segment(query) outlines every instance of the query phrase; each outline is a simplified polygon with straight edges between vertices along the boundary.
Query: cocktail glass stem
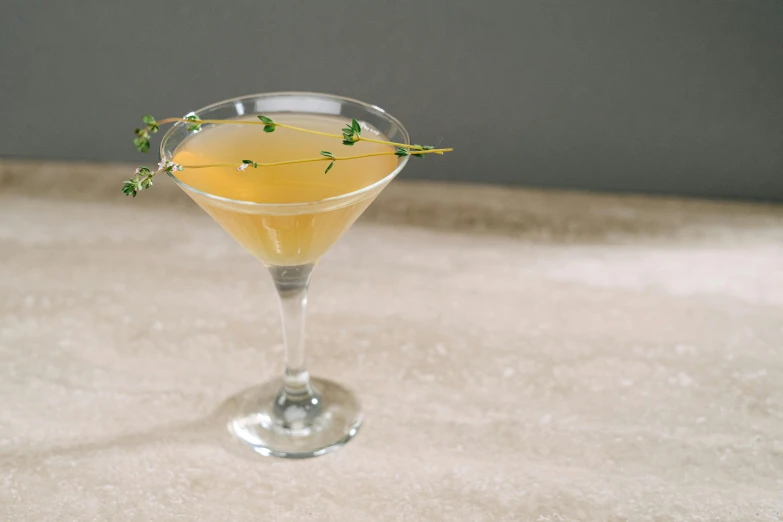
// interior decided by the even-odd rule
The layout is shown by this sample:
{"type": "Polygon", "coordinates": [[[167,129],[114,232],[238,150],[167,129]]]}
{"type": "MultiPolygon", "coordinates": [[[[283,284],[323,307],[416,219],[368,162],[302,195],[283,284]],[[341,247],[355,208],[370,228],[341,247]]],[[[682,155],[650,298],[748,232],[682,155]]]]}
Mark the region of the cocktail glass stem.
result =
{"type": "Polygon", "coordinates": [[[315,263],[296,266],[270,266],[269,270],[278,293],[280,305],[286,356],[285,369],[282,386],[275,400],[275,413],[282,426],[293,431],[308,429],[321,413],[321,398],[312,387],[306,365],[305,334],[307,296],[310,279],[315,263]]]}

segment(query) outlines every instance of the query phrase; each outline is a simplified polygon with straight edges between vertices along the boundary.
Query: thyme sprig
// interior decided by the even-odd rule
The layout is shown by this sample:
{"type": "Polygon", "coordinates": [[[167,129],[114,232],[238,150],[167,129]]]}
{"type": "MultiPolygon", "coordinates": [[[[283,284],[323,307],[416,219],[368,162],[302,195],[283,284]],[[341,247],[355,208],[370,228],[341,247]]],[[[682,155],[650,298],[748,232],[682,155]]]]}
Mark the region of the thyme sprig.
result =
{"type": "MultiPolygon", "coordinates": [[[[190,113],[182,118],[167,118],[159,121],[150,115],[142,117],[143,127],[134,129],[134,144],[140,152],[145,153],[149,151],[151,144],[151,135],[157,133],[163,124],[180,122],[187,123],[187,132],[199,132],[204,124],[228,124],[263,125],[264,132],[270,133],[275,131],[277,127],[340,139],[345,146],[352,146],[357,142],[362,141],[393,146],[394,150],[381,152],[339,157],[328,151],[320,151],[320,157],[266,163],[243,159],[236,170],[245,172],[248,168],[271,167],[283,165],[321,161],[330,161],[323,173],[328,173],[338,161],[352,160],[376,156],[393,155],[400,157],[412,156],[423,159],[427,153],[441,155],[445,152],[452,152],[452,148],[436,149],[430,145],[405,144],[363,137],[361,124],[354,118],[342,130],[342,134],[335,134],[308,129],[280,123],[265,115],[257,115],[258,121],[250,120],[237,120],[201,119],[194,113],[190,113]]],[[[135,197],[139,192],[152,186],[155,175],[164,172],[171,173],[189,168],[234,167],[234,164],[183,165],[170,161],[161,161],[156,170],[143,166],[137,168],[132,178],[124,182],[122,190],[125,195],[135,197]]]]}
{"type": "Polygon", "coordinates": [[[133,177],[124,182],[122,190],[126,196],[130,195],[134,197],[144,189],[149,189],[153,184],[153,179],[156,174],[163,172],[172,173],[175,171],[181,171],[185,168],[181,165],[171,161],[161,161],[156,170],[143,166],[137,168],[133,177]]]}

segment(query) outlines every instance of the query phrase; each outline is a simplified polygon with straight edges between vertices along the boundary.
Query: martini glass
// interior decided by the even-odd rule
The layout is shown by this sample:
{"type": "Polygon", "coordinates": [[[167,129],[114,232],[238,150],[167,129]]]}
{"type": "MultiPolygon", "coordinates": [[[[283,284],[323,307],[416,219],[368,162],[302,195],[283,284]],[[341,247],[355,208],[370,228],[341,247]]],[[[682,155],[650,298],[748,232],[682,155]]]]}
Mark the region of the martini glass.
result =
{"type": "MultiPolygon", "coordinates": [[[[362,422],[362,414],[358,400],[348,389],[327,379],[311,377],[306,367],[305,324],[308,285],[313,271],[319,259],[353,223],[381,191],[402,169],[408,161],[408,156],[398,159],[374,182],[355,190],[313,201],[270,203],[226,198],[187,184],[176,172],[169,174],[179,186],[235,239],[267,267],[278,293],[285,345],[285,369],[281,378],[249,388],[233,398],[229,430],[239,439],[261,455],[294,458],[318,456],[340,447],[356,434],[362,422]]],[[[319,115],[339,118],[347,122],[354,118],[364,127],[377,130],[393,142],[410,143],[407,131],[399,121],[378,107],[352,99],[332,95],[302,92],[281,92],[245,96],[223,101],[195,111],[201,119],[246,119],[256,114],[275,116],[319,115]]],[[[184,123],[173,125],[163,138],[159,152],[163,160],[172,160],[183,143],[193,135],[184,123]]],[[[209,132],[210,124],[203,124],[201,132],[209,132]]],[[[336,139],[334,148],[342,147],[336,139]]]]}

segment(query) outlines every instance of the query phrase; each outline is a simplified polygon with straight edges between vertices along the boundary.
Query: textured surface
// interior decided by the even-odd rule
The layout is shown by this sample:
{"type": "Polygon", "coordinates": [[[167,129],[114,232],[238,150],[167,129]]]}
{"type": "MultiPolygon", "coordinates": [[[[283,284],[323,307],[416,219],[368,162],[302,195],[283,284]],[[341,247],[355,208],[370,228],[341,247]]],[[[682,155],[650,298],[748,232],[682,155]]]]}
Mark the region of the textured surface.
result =
{"type": "Polygon", "coordinates": [[[253,458],[232,446],[219,420],[223,401],[235,392],[281,371],[282,350],[274,292],[261,267],[167,181],[134,201],[115,195],[128,168],[3,163],[0,171],[0,520],[291,520],[772,521],[783,519],[783,213],[781,207],[570,194],[394,182],[361,220],[325,258],[313,281],[309,330],[312,371],[352,386],[362,400],[368,419],[355,441],[333,455],[299,462],[253,458]],[[66,176],[73,182],[59,190],[50,181],[66,176]]]}

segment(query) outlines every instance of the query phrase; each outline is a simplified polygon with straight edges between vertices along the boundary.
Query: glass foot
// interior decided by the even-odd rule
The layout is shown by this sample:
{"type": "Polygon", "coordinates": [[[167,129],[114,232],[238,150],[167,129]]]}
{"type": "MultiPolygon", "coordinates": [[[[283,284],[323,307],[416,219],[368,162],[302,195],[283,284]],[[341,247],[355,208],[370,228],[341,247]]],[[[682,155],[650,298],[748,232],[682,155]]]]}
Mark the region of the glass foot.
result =
{"type": "Polygon", "coordinates": [[[231,400],[232,412],[228,427],[230,432],[260,455],[290,458],[305,458],[319,456],[339,448],[356,435],[362,421],[362,415],[359,404],[352,393],[338,384],[328,380],[312,378],[310,382],[317,395],[299,406],[288,404],[284,413],[280,409],[282,380],[279,379],[246,389],[231,400]]]}

